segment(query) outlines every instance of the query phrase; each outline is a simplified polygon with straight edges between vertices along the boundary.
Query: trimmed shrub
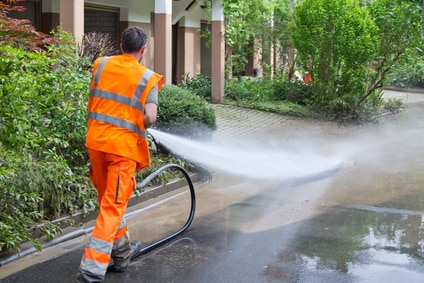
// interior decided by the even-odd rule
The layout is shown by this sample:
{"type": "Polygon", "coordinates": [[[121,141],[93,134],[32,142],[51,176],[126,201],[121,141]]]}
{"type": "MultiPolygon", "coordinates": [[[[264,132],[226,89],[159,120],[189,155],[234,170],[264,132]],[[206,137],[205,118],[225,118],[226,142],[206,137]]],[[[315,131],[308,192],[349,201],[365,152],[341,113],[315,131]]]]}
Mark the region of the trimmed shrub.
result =
{"type": "Polygon", "coordinates": [[[213,109],[209,107],[206,101],[200,97],[185,89],[175,86],[164,85],[159,94],[159,111],[156,126],[160,130],[174,134],[187,137],[196,138],[208,137],[216,127],[216,121],[213,109]]]}

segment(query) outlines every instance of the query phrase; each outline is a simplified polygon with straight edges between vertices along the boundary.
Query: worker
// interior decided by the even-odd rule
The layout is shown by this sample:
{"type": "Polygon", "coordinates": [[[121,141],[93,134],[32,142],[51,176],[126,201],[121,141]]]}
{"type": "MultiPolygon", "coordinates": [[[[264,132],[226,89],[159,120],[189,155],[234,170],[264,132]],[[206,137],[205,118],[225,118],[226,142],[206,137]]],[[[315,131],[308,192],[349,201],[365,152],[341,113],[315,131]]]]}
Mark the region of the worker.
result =
{"type": "Polygon", "coordinates": [[[150,154],[145,130],[156,122],[157,114],[158,94],[163,83],[163,77],[150,70],[141,64],[147,43],[147,35],[144,30],[138,27],[128,27],[123,31],[120,46],[122,54],[108,57],[99,57],[94,63],[93,72],[88,103],[88,126],[86,140],[91,166],[90,171],[90,178],[98,193],[99,212],[94,229],[83,254],[76,282],[103,282],[107,270],[112,260],[114,270],[118,272],[124,272],[133,258],[142,249],[139,241],[130,242],[128,228],[124,218],[124,214],[129,200],[136,186],[134,174],[150,164],[150,154]]]}

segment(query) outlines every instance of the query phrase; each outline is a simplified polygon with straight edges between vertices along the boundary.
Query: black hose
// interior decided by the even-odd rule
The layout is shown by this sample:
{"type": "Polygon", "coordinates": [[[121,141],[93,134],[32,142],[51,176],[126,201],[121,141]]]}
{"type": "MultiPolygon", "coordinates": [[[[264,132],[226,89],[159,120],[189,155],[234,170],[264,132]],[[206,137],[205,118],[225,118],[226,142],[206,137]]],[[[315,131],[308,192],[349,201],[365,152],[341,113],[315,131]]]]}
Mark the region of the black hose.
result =
{"type": "Polygon", "coordinates": [[[133,256],[133,259],[141,255],[145,254],[158,247],[168,242],[176,237],[186,230],[189,227],[193,220],[195,212],[196,201],[194,187],[193,183],[190,176],[187,172],[182,166],[174,164],[168,164],[161,167],[152,173],[143,180],[136,185],[136,189],[140,190],[154,179],[158,175],[164,171],[171,168],[176,169],[182,172],[187,181],[190,190],[191,200],[191,207],[189,216],[186,222],[182,228],[174,233],[169,235],[170,236],[165,237],[160,240],[141,249],[137,254],[133,256]]]}

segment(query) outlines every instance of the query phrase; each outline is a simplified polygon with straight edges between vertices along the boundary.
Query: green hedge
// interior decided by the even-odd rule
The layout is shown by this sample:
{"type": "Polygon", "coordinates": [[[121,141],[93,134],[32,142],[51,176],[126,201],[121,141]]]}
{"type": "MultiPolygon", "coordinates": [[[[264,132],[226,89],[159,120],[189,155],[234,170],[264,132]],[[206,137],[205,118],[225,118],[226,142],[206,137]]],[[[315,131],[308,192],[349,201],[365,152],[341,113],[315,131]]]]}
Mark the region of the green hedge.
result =
{"type": "Polygon", "coordinates": [[[215,115],[213,110],[204,99],[183,88],[176,86],[172,86],[164,85],[159,94],[159,109],[158,118],[155,127],[166,132],[182,136],[194,138],[201,138],[208,137],[216,127],[216,122],[215,115]]]}
{"type": "Polygon", "coordinates": [[[84,144],[86,128],[86,112],[90,78],[90,74],[80,68],[82,60],[78,55],[71,35],[63,32],[58,37],[60,42],[49,47],[47,52],[28,51],[10,46],[0,46],[0,142],[1,146],[0,163],[0,210],[0,252],[19,247],[23,241],[31,241],[39,247],[32,234],[33,224],[47,224],[41,230],[49,239],[61,230],[50,222],[56,218],[65,214],[71,214],[77,211],[89,211],[94,209],[96,194],[88,177],[88,160],[84,144]]]}

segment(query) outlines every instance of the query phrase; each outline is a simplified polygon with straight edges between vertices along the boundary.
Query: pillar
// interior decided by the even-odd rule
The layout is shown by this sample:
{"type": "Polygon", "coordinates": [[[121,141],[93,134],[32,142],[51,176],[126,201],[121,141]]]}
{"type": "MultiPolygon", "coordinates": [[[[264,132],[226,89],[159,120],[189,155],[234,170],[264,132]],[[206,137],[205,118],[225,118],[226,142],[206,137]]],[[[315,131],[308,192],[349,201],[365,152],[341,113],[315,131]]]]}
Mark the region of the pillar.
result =
{"type": "Polygon", "coordinates": [[[178,34],[178,39],[177,56],[176,60],[177,64],[176,77],[176,81],[178,84],[182,82],[184,76],[189,75],[187,76],[193,77],[200,74],[200,49],[201,51],[200,40],[201,42],[200,36],[199,27],[192,27],[188,26],[185,20],[185,16],[179,21],[178,34]]]}
{"type": "Polygon", "coordinates": [[[222,5],[220,0],[212,0],[212,21],[211,26],[212,32],[211,55],[211,79],[212,83],[211,90],[211,103],[222,103],[224,98],[225,78],[225,46],[224,31],[225,27],[224,22],[224,14],[222,5]]]}
{"type": "Polygon", "coordinates": [[[71,32],[74,36],[76,41],[81,41],[84,34],[84,0],[60,0],[60,23],[63,29],[71,32]]]}
{"type": "Polygon", "coordinates": [[[154,71],[164,76],[164,82],[169,85],[172,84],[172,0],[155,0],[154,19],[155,23],[155,30],[154,34],[155,38],[154,47],[154,71]]]}

